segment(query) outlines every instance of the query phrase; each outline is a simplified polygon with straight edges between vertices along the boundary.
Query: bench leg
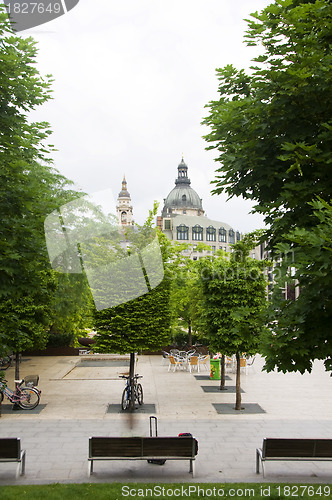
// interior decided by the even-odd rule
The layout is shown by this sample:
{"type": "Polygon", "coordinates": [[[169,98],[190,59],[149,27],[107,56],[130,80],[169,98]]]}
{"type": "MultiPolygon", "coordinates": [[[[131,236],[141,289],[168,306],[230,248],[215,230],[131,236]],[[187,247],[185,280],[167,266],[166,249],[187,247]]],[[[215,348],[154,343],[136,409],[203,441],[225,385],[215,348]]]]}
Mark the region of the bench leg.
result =
{"type": "Polygon", "coordinates": [[[21,475],[24,475],[25,473],[25,462],[26,454],[26,450],[23,450],[21,456],[21,475]]]}
{"type": "Polygon", "coordinates": [[[260,462],[262,467],[263,478],[265,477],[265,473],[264,462],[265,461],[263,458],[262,453],[260,449],[256,449],[256,473],[259,474],[259,468],[260,462]]]}
{"type": "Polygon", "coordinates": [[[21,464],[20,460],[17,464],[16,471],[16,479],[18,479],[20,471],[21,464]]]}
{"type": "Polygon", "coordinates": [[[93,474],[93,460],[89,460],[88,467],[88,474],[89,476],[93,474]]]}
{"type": "Polygon", "coordinates": [[[256,449],[256,473],[259,474],[260,472],[260,466],[259,468],[260,462],[259,464],[260,460],[260,456],[259,451],[260,450],[256,449]]]}
{"type": "Polygon", "coordinates": [[[194,460],[190,459],[190,462],[189,473],[191,473],[194,478],[194,460]]]}

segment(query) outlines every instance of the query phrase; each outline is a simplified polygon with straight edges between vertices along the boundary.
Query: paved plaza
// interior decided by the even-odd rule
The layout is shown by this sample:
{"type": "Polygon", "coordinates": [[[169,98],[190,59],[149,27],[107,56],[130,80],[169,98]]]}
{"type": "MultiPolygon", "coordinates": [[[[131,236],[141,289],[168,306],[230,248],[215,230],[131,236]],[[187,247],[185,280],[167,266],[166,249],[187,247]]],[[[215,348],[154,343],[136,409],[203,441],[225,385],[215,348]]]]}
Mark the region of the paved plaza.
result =
{"type": "MultiPolygon", "coordinates": [[[[137,372],[143,376],[144,404],[133,416],[120,410],[120,403],[124,382],[118,376],[128,372],[128,358],[119,356],[88,355],[72,357],[24,357],[20,366],[21,376],[39,374],[42,393],[40,406],[31,411],[13,411],[8,400],[4,399],[0,421],[0,437],[20,437],[26,453],[26,474],[15,480],[15,464],[0,464],[0,484],[41,484],[57,482],[144,482],[263,482],[263,477],[255,473],[255,450],[261,446],[264,437],[315,438],[332,438],[332,379],[324,370],[323,363],[316,361],[312,374],[297,374],[267,373],[262,371],[263,360],[257,357],[253,365],[241,377],[243,412],[234,412],[234,399],[235,373],[227,372],[227,391],[218,391],[219,381],[209,380],[209,373],[203,367],[200,373],[180,370],[168,373],[168,364],[159,356],[138,356],[137,372]],[[88,437],[93,436],[149,436],[149,415],[158,416],[158,430],[160,436],[175,436],[182,432],[190,432],[198,439],[199,449],[195,464],[195,477],[189,475],[189,461],[169,461],[163,466],[149,464],[145,461],[112,461],[95,463],[95,474],[88,478],[88,437]]],[[[267,462],[265,482],[332,483],[332,462],[267,462]]],[[[13,387],[14,371],[13,366],[6,371],[9,387],[13,387]]]]}

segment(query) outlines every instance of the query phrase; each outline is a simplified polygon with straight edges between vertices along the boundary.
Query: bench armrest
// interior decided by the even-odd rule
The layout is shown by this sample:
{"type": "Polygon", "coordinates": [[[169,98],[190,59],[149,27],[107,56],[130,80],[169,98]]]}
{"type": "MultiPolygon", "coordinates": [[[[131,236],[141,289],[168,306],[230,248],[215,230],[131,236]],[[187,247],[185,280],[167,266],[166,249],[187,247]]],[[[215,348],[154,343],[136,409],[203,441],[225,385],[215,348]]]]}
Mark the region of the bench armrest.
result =
{"type": "MultiPolygon", "coordinates": [[[[260,471],[259,468],[260,461],[262,462],[263,460],[263,458],[262,449],[258,448],[256,450],[256,472],[258,475],[260,471]]],[[[264,474],[264,468],[263,470],[263,476],[264,474]]],[[[262,463],[262,468],[263,468],[263,464],[262,463]]]]}

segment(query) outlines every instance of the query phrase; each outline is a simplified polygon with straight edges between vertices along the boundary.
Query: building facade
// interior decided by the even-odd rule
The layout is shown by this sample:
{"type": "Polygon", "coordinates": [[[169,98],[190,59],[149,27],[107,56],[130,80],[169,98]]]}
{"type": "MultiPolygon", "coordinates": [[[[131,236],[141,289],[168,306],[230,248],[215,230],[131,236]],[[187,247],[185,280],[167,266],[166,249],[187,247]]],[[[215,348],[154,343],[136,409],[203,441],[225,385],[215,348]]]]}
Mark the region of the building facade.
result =
{"type": "MultiPolygon", "coordinates": [[[[206,255],[220,249],[228,252],[232,251],[232,244],[241,239],[241,234],[227,223],[206,217],[203,207],[202,200],[197,193],[191,186],[191,182],[188,176],[188,168],[183,158],[178,166],[178,176],[175,182],[175,186],[164,200],[164,204],[161,216],[157,218],[157,224],[164,234],[172,241],[184,242],[188,243],[190,247],[187,252],[193,260],[197,260],[201,256],[206,255]],[[202,251],[197,250],[198,243],[204,243],[210,247],[210,249],[202,251]]],[[[261,259],[259,246],[250,253],[253,258],[261,259]]]]}
{"type": "Polygon", "coordinates": [[[125,226],[132,225],[134,224],[133,213],[133,208],[131,202],[131,198],[129,193],[127,189],[127,183],[124,175],[122,183],[122,188],[118,196],[116,210],[117,215],[119,224],[125,226]]]}

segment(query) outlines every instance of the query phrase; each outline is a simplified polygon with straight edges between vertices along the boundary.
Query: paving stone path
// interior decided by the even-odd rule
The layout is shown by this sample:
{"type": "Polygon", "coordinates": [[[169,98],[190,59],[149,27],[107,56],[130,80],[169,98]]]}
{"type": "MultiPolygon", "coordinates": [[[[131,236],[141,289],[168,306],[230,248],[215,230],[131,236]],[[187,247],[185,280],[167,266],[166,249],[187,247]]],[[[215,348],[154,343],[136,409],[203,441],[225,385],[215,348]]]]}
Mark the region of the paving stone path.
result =
{"type": "MultiPolygon", "coordinates": [[[[23,447],[27,450],[26,475],[15,480],[15,464],[0,464],[0,484],[40,484],[56,482],[150,481],[155,482],[262,482],[262,476],[255,473],[255,449],[261,446],[264,437],[310,437],[323,438],[332,436],[332,417],[331,378],[324,370],[322,362],[316,362],[312,374],[282,374],[274,372],[268,374],[262,370],[263,360],[258,357],[246,375],[242,374],[242,399],[244,410],[238,412],[234,411],[235,393],[235,374],[228,372],[227,391],[218,391],[219,381],[209,380],[209,373],[203,368],[200,373],[179,370],[173,373],[159,356],[138,356],[137,372],[143,375],[144,405],[133,416],[120,410],[120,403],[124,382],[118,376],[128,371],[127,357],[89,355],[76,357],[38,357],[24,358],[21,364],[21,376],[36,374],[40,375],[41,405],[33,411],[13,411],[7,400],[3,403],[0,427],[0,437],[20,437],[23,447]],[[159,435],[176,435],[182,432],[191,432],[199,441],[199,451],[196,461],[194,479],[188,472],[188,462],[169,461],[163,466],[153,465],[143,461],[116,461],[96,463],[94,476],[88,477],[88,437],[95,435],[116,436],[149,435],[149,415],[157,415],[159,435]]],[[[332,483],[332,462],[269,462],[266,466],[265,482],[332,483]]],[[[6,371],[9,386],[13,386],[14,368],[6,371]]]]}

